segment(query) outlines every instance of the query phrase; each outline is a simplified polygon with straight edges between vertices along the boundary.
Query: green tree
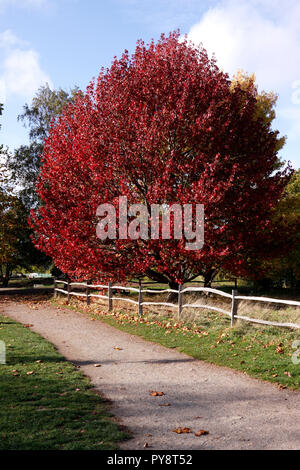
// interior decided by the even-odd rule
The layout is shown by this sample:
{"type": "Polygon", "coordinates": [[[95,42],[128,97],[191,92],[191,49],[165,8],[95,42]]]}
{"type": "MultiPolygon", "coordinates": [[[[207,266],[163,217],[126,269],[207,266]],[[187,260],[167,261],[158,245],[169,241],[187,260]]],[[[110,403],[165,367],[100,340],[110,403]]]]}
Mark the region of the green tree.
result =
{"type": "Polygon", "coordinates": [[[3,286],[7,286],[12,269],[20,265],[22,261],[22,246],[27,236],[27,230],[29,233],[29,228],[26,220],[24,207],[19,199],[15,196],[10,195],[2,188],[0,188],[0,276],[3,286]]]}
{"type": "MultiPolygon", "coordinates": [[[[3,146],[0,144],[0,280],[3,286],[7,286],[12,271],[18,268],[25,268],[29,269],[32,265],[37,265],[45,267],[49,265],[49,259],[35,248],[31,240],[32,229],[28,226],[28,207],[25,206],[20,196],[16,194],[15,188],[20,182],[11,177],[11,167],[4,161],[11,156],[8,152],[3,150],[3,146]]],[[[0,104],[0,116],[3,110],[3,105],[0,104]]]]}
{"type": "Polygon", "coordinates": [[[299,229],[300,221],[300,168],[293,175],[286,189],[286,193],[280,202],[276,216],[278,217],[282,217],[290,228],[293,234],[293,242],[290,248],[284,256],[273,260],[270,266],[271,277],[276,281],[284,281],[293,288],[297,287],[300,290],[300,233],[299,229]]]}
{"type": "Polygon", "coordinates": [[[22,188],[19,193],[23,203],[28,209],[38,206],[38,198],[35,191],[36,181],[39,173],[41,162],[41,156],[43,151],[45,138],[47,139],[52,122],[55,122],[66,104],[70,102],[74,102],[79,90],[76,86],[68,92],[62,89],[55,90],[51,90],[48,84],[44,86],[40,87],[33,99],[31,105],[25,104],[22,114],[18,116],[18,120],[23,122],[25,127],[29,128],[29,137],[30,141],[29,145],[23,145],[16,149],[13,154],[8,155],[7,164],[12,176],[14,183],[22,188]]]}

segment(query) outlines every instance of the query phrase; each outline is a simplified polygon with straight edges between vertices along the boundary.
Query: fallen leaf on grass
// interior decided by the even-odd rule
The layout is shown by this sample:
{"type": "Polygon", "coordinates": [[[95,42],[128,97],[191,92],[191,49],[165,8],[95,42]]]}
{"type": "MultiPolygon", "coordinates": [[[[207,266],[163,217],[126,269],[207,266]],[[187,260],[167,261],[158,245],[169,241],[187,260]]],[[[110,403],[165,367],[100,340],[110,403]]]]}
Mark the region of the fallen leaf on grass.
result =
{"type": "Polygon", "coordinates": [[[164,394],[164,392],[159,392],[150,390],[149,392],[151,396],[163,396],[164,394]]]}
{"type": "Polygon", "coordinates": [[[204,430],[200,430],[194,434],[196,435],[194,436],[198,437],[204,435],[208,435],[209,433],[209,431],[204,430]]]}
{"type": "Polygon", "coordinates": [[[279,354],[283,354],[284,352],[284,350],[282,346],[280,345],[276,348],[276,352],[279,354]]]}
{"type": "Polygon", "coordinates": [[[176,433],[179,434],[185,433],[189,433],[191,432],[190,428],[184,427],[179,427],[171,431],[176,433]]]}
{"type": "Polygon", "coordinates": [[[282,390],[287,388],[287,386],[280,384],[278,385],[278,389],[282,390]]]}
{"type": "Polygon", "coordinates": [[[28,375],[33,375],[34,373],[34,371],[30,371],[25,374],[27,375],[30,376],[28,375]]]}

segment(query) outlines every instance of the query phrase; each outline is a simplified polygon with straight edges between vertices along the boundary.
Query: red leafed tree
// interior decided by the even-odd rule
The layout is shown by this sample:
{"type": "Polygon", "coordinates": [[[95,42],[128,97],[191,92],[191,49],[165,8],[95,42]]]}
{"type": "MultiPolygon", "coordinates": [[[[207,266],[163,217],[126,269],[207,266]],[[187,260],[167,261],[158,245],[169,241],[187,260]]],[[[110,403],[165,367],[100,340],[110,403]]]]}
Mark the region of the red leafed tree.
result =
{"type": "Polygon", "coordinates": [[[36,246],[52,257],[56,265],[72,278],[125,280],[134,275],[146,274],[153,279],[174,285],[190,280],[201,274],[207,279],[217,270],[222,269],[238,275],[249,275],[252,257],[268,257],[280,249],[280,240],[272,224],[272,214],[289,178],[290,168],[279,171],[277,154],[278,132],[271,129],[270,123],[256,115],[257,91],[254,86],[243,89],[239,86],[232,87],[228,75],[219,70],[214,59],[210,60],[202,47],[196,48],[175,32],[146,47],[140,40],[132,57],[126,50],[120,60],[115,58],[110,68],[101,72],[96,83],[91,83],[85,93],[79,94],[76,102],[65,108],[58,122],[53,125],[44,149],[42,169],[37,189],[44,205],[31,216],[36,233],[36,246]],[[180,240],[99,240],[96,235],[96,211],[99,204],[110,203],[118,207],[118,196],[127,196],[128,204],[139,203],[149,204],[194,203],[204,204],[205,214],[205,242],[202,250],[186,251],[184,237],[180,240]]]}

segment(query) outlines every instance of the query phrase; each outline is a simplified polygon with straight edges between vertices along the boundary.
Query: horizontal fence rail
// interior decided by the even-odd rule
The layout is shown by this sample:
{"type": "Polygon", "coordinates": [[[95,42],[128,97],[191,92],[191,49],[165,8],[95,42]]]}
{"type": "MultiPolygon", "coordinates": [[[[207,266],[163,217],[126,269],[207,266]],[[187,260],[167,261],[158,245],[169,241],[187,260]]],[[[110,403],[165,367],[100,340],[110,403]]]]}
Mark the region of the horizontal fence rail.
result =
{"type": "Polygon", "coordinates": [[[138,288],[127,286],[112,285],[110,282],[108,285],[100,284],[93,284],[81,282],[73,282],[55,279],[54,282],[54,296],[56,297],[58,293],[66,294],[68,298],[69,303],[71,296],[85,297],[89,306],[91,297],[108,300],[108,307],[110,312],[113,308],[113,301],[124,301],[138,306],[138,311],[139,315],[143,315],[143,306],[164,306],[177,309],[179,319],[184,308],[197,308],[211,310],[227,315],[231,318],[231,326],[233,326],[237,319],[258,324],[299,329],[300,329],[300,324],[275,322],[238,315],[238,301],[242,300],[260,302],[275,303],[300,307],[300,302],[287,300],[263,297],[240,296],[235,289],[229,294],[217,289],[201,287],[187,287],[179,286],[179,290],[171,289],[143,289],[140,282],[138,288]],[[183,304],[182,299],[183,294],[190,292],[205,292],[231,299],[231,310],[226,310],[212,305],[196,303],[187,303],[183,304]],[[162,293],[175,293],[178,297],[177,303],[143,301],[143,293],[159,294],[162,293]],[[138,301],[124,297],[118,297],[114,296],[114,292],[119,290],[125,292],[132,292],[138,294],[138,301]],[[76,292],[71,290],[72,286],[80,286],[86,289],[86,293],[76,292]],[[101,294],[96,294],[90,291],[100,289],[107,290],[107,295],[101,294]],[[67,290],[58,287],[59,283],[67,286],[67,290]]]}

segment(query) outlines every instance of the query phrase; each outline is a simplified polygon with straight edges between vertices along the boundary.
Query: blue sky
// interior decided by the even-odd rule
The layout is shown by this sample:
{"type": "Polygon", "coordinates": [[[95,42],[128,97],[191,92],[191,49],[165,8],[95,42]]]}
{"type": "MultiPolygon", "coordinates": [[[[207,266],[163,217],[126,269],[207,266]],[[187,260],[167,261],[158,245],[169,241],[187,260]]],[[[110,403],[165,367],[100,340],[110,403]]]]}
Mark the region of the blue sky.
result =
{"type": "Polygon", "coordinates": [[[210,55],[214,52],[221,68],[232,75],[240,68],[250,73],[254,72],[261,90],[274,91],[279,94],[276,124],[282,135],[288,135],[287,144],[281,153],[284,160],[290,160],[296,169],[300,166],[300,0],[286,0],[283,9],[280,0],[66,0],[0,0],[0,102],[4,102],[4,113],[1,121],[0,142],[12,149],[28,141],[27,132],[17,120],[25,101],[29,103],[38,87],[47,81],[51,87],[71,88],[76,84],[83,89],[93,77],[98,75],[101,66],[108,66],[115,55],[119,56],[125,48],[132,52],[139,37],[148,42],[153,36],[156,40],[162,32],[166,33],[178,28],[196,43],[202,42],[210,55]]]}

